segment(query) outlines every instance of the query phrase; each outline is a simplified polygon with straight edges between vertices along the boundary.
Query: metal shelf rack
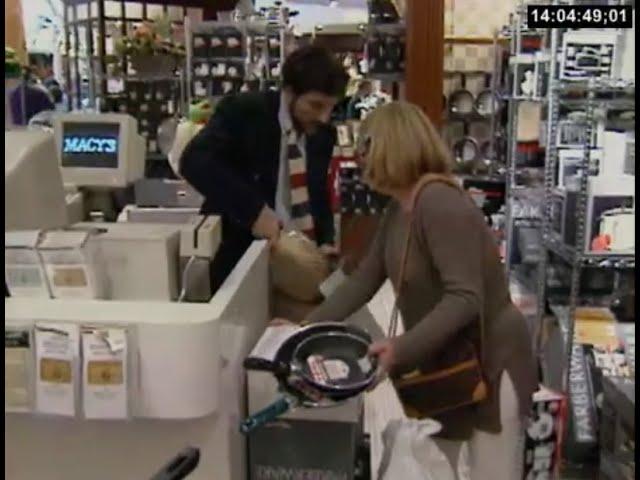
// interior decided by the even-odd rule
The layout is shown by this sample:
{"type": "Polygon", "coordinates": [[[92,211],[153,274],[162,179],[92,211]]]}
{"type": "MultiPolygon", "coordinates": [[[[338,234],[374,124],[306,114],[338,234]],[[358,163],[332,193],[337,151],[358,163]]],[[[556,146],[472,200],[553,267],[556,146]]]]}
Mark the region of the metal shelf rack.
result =
{"type": "Polygon", "coordinates": [[[297,11],[290,11],[288,7],[278,5],[248,18],[235,18],[231,21],[214,21],[192,22],[188,19],[185,20],[186,44],[187,59],[186,68],[187,97],[189,102],[201,97],[217,98],[229,93],[237,93],[244,87],[248,88],[249,82],[258,81],[260,90],[278,85],[280,81],[280,75],[271,74],[274,67],[279,71],[282,67],[289,42],[290,17],[296,15],[297,11]],[[194,53],[194,35],[214,35],[219,34],[225,30],[233,30],[241,35],[241,55],[213,55],[199,56],[194,53]],[[199,63],[210,64],[211,68],[215,64],[241,64],[244,71],[243,76],[230,79],[224,76],[218,78],[212,74],[197,76],[195,66],[199,63]],[[213,87],[217,83],[233,80],[234,87],[228,92],[213,87]],[[206,95],[199,94],[196,90],[196,82],[208,84],[206,95]],[[278,41],[277,53],[270,47],[269,42],[274,39],[278,41]]]}
{"type": "Polygon", "coordinates": [[[63,59],[65,83],[69,93],[67,109],[97,108],[100,100],[109,93],[108,82],[110,78],[106,58],[113,53],[110,49],[111,41],[111,29],[119,29],[121,35],[127,35],[136,25],[160,15],[166,15],[175,27],[182,27],[185,18],[196,11],[202,12],[202,8],[191,7],[195,2],[191,1],[175,0],[175,4],[170,0],[162,2],[150,0],[135,0],[131,1],[119,0],[63,0],[64,34],[64,46],[63,59]]]}
{"type": "MultiPolygon", "coordinates": [[[[508,103],[508,122],[507,129],[509,142],[507,148],[506,183],[506,200],[505,204],[506,216],[506,241],[505,266],[508,279],[514,269],[513,258],[515,227],[524,225],[535,228],[541,228],[541,219],[532,215],[523,216],[514,213],[515,199],[519,193],[526,190],[540,188],[528,186],[519,185],[517,179],[517,171],[535,168],[529,167],[518,168],[517,161],[518,141],[517,137],[518,125],[518,105],[522,102],[546,103],[546,97],[539,95],[531,96],[516,94],[515,85],[511,85],[510,92],[506,99],[508,103]]],[[[510,56],[509,67],[514,83],[518,81],[517,66],[525,64],[530,65],[538,63],[538,67],[546,65],[548,56],[541,50],[538,55],[521,53],[522,49],[522,38],[525,33],[536,33],[546,40],[549,34],[548,30],[537,30],[529,29],[526,24],[526,9],[525,5],[520,5],[512,15],[509,27],[510,35],[510,56]],[[526,58],[526,63],[522,60],[526,58]]],[[[538,75],[536,83],[542,85],[543,68],[534,68],[538,75]]]]}
{"type": "MultiPolygon", "coordinates": [[[[507,245],[505,261],[508,275],[519,284],[527,285],[521,278],[520,265],[515,264],[513,252],[516,247],[517,227],[523,225],[541,230],[540,261],[538,265],[527,268],[528,273],[533,272],[536,313],[532,319],[534,327],[534,348],[543,372],[544,381],[547,386],[562,391],[569,401],[571,411],[565,441],[566,460],[584,462],[598,446],[598,416],[594,398],[587,402],[592,408],[573,401],[573,395],[585,399],[578,393],[592,391],[583,385],[576,385],[576,379],[586,377],[584,347],[575,342],[576,308],[592,301],[582,298],[581,285],[587,277],[583,273],[598,269],[615,270],[614,290],[620,281],[620,273],[636,268],[634,252],[589,252],[586,248],[589,177],[594,174],[596,125],[598,116],[602,111],[631,110],[635,107],[635,82],[616,79],[595,79],[587,81],[562,81],[559,77],[563,30],[547,30],[542,32],[545,36],[547,51],[542,54],[546,59],[548,79],[545,92],[535,92],[535,96],[525,96],[514,87],[508,99],[508,149],[506,183],[506,217],[507,245]],[[568,246],[554,230],[552,223],[552,199],[557,195],[556,178],[559,161],[558,133],[561,115],[567,110],[583,110],[587,127],[585,136],[592,143],[584,146],[579,168],[575,216],[575,242],[568,246]],[[536,170],[542,184],[537,198],[541,198],[540,219],[520,218],[515,208],[516,199],[532,187],[518,184],[523,167],[517,165],[518,143],[518,106],[524,101],[541,103],[546,127],[541,137],[545,137],[544,165],[536,170]],[[569,266],[568,292],[558,292],[550,271],[559,264],[569,266]],[[586,420],[593,427],[588,433],[583,427],[586,420]],[[554,298],[554,291],[561,296],[554,298]]],[[[526,7],[520,6],[513,15],[510,24],[511,55],[510,70],[515,70],[527,63],[533,63],[532,59],[521,53],[522,37],[530,32],[526,27],[526,7]]],[[[611,463],[603,455],[605,468],[611,463]]],[[[536,82],[538,86],[543,85],[539,76],[536,82]]],[[[537,68],[538,75],[545,69],[537,68]]]]}
{"type": "Polygon", "coordinates": [[[608,252],[602,253],[585,252],[587,213],[589,197],[588,187],[592,172],[591,156],[595,145],[585,145],[579,168],[575,217],[575,247],[567,246],[552,229],[552,197],[556,189],[556,172],[559,161],[557,135],[561,105],[565,104],[564,97],[570,95],[568,102],[581,105],[585,112],[586,138],[593,142],[593,131],[596,123],[595,112],[598,108],[615,108],[618,103],[602,98],[602,94],[629,93],[635,92],[635,82],[612,79],[594,79],[586,82],[562,81],[557,78],[557,68],[562,31],[553,30],[551,34],[551,59],[548,97],[547,152],[544,170],[544,194],[542,214],[542,225],[543,251],[538,273],[537,286],[538,308],[536,350],[544,366],[542,339],[543,322],[547,311],[548,298],[546,293],[547,285],[547,271],[551,261],[551,254],[571,267],[570,286],[568,300],[562,315],[566,332],[563,339],[565,344],[561,383],[563,392],[570,398],[571,392],[570,370],[573,368],[572,357],[574,353],[576,309],[580,302],[580,285],[582,274],[586,268],[609,268],[620,269],[635,268],[635,258],[633,252],[623,253],[608,252]]]}

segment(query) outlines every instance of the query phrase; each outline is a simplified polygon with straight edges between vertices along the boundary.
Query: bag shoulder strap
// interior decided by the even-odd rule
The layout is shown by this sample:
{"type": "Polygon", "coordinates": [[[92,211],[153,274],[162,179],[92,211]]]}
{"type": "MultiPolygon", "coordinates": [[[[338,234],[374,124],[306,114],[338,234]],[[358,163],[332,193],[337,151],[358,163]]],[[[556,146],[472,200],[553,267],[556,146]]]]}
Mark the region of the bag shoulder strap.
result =
{"type": "MultiPolygon", "coordinates": [[[[388,332],[388,339],[396,336],[399,311],[398,308],[398,301],[402,292],[405,278],[405,273],[411,242],[412,231],[415,224],[415,206],[420,193],[429,185],[438,182],[445,183],[462,191],[461,186],[450,176],[442,174],[427,174],[420,179],[414,190],[411,202],[411,212],[401,258],[401,262],[396,284],[397,288],[396,296],[393,307],[388,332]]],[[[481,355],[484,350],[483,346],[484,340],[484,324],[481,313],[479,320],[480,326],[480,341],[481,355]]]]}

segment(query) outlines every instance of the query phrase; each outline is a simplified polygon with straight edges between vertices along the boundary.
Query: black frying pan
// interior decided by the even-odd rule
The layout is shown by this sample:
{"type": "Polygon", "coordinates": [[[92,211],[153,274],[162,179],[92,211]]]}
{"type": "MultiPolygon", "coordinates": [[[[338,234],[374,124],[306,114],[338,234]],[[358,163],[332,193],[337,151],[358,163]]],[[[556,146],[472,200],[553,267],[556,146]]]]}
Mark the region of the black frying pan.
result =
{"type": "Polygon", "coordinates": [[[273,420],[293,408],[300,406],[307,408],[330,406],[358,395],[372,385],[376,378],[377,364],[375,360],[368,357],[368,349],[371,343],[371,337],[359,328],[339,323],[327,323],[304,327],[285,341],[278,350],[273,361],[251,358],[245,360],[244,365],[246,369],[268,371],[276,377],[282,396],[266,408],[243,421],[240,427],[241,432],[247,434],[260,426],[273,420]]]}

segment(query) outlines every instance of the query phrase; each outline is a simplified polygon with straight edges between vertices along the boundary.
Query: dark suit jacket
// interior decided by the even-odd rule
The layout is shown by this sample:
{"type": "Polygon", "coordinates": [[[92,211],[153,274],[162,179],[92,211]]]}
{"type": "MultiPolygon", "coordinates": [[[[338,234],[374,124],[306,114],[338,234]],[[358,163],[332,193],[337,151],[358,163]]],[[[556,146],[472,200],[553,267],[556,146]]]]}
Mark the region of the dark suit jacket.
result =
{"type": "MultiPolygon", "coordinates": [[[[221,100],[209,122],[186,147],[181,158],[181,174],[191,185],[205,197],[202,213],[221,215],[223,232],[222,244],[214,263],[213,271],[214,283],[217,288],[248,247],[253,239],[250,230],[264,204],[274,208],[279,173],[281,134],[278,117],[280,102],[280,92],[260,92],[227,96],[221,100]]],[[[328,186],[328,171],[336,135],[333,127],[323,127],[315,134],[307,138],[307,179],[310,201],[311,213],[314,219],[317,244],[334,243],[334,231],[328,186]]]]}

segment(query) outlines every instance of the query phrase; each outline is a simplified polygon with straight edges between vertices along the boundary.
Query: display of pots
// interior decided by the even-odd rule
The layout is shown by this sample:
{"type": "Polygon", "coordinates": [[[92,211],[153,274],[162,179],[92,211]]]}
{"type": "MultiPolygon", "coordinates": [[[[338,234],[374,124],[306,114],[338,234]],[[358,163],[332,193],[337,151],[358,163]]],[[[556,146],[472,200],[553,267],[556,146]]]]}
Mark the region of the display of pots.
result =
{"type": "Polygon", "coordinates": [[[454,152],[456,161],[458,168],[461,173],[471,173],[475,166],[476,161],[479,157],[479,147],[477,141],[472,137],[466,136],[454,143],[454,152]]]}
{"type": "Polygon", "coordinates": [[[475,100],[475,109],[480,116],[491,116],[498,112],[500,108],[500,103],[498,98],[493,91],[491,87],[491,74],[485,74],[485,89],[478,94],[475,100]]]}

